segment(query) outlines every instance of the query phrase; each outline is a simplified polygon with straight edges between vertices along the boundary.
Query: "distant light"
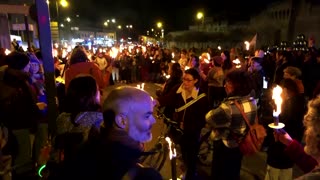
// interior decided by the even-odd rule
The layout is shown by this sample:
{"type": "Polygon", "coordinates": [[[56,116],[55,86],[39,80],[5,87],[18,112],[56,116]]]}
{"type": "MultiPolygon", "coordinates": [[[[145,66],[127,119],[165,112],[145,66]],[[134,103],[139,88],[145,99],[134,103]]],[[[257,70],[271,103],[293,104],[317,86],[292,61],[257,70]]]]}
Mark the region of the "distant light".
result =
{"type": "Polygon", "coordinates": [[[60,3],[61,6],[64,7],[68,7],[69,5],[68,1],[64,0],[61,0],[60,3]]]}
{"type": "Polygon", "coordinates": [[[67,22],[71,22],[71,18],[69,17],[67,17],[66,20],[67,22]]]}
{"type": "Polygon", "coordinates": [[[113,24],[114,23],[117,21],[114,19],[111,20],[113,24]]]}
{"type": "Polygon", "coordinates": [[[122,29],[122,26],[120,25],[118,25],[118,29],[122,29]]]}
{"type": "Polygon", "coordinates": [[[108,21],[106,22],[104,22],[104,26],[108,26],[108,21]]]}
{"type": "Polygon", "coordinates": [[[64,27],[64,24],[61,24],[60,27],[64,27]]]}
{"type": "Polygon", "coordinates": [[[218,46],[218,50],[221,50],[222,49],[221,46],[218,46]]]}

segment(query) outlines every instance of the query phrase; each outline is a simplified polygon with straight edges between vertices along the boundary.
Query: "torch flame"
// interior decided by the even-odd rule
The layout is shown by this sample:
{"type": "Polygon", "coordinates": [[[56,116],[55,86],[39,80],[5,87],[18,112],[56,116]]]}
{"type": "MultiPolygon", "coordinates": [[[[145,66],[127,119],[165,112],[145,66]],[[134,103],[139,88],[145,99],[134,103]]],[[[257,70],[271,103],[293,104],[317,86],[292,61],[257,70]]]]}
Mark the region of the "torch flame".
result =
{"type": "Polygon", "coordinates": [[[137,87],[139,89],[144,90],[145,83],[140,84],[142,85],[138,84],[137,87]]]}
{"type": "Polygon", "coordinates": [[[273,91],[272,98],[274,101],[276,105],[276,110],[273,110],[273,115],[274,117],[278,117],[279,116],[281,112],[281,108],[282,102],[283,101],[281,96],[282,92],[282,88],[281,87],[277,85],[274,89],[273,87],[273,91]]]}
{"type": "Polygon", "coordinates": [[[8,55],[12,52],[10,50],[6,49],[5,51],[5,55],[8,55]]]}
{"type": "Polygon", "coordinates": [[[176,150],[173,146],[173,144],[170,138],[168,137],[167,137],[164,139],[168,142],[169,148],[168,146],[169,150],[169,156],[170,160],[175,157],[177,156],[176,150]]]}

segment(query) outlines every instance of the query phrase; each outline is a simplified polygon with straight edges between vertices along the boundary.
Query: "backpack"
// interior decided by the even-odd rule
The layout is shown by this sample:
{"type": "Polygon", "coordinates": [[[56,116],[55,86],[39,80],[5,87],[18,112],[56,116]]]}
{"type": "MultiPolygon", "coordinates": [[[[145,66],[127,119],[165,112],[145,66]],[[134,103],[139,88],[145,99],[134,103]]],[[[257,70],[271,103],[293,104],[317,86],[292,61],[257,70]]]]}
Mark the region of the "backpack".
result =
{"type": "Polygon", "coordinates": [[[267,134],[265,129],[262,125],[258,123],[258,120],[257,115],[253,125],[251,125],[240,104],[236,101],[234,101],[235,104],[241,113],[246,123],[249,128],[249,130],[243,139],[238,142],[239,144],[239,148],[243,155],[247,156],[249,155],[253,155],[260,151],[261,148],[265,138],[267,134]]]}

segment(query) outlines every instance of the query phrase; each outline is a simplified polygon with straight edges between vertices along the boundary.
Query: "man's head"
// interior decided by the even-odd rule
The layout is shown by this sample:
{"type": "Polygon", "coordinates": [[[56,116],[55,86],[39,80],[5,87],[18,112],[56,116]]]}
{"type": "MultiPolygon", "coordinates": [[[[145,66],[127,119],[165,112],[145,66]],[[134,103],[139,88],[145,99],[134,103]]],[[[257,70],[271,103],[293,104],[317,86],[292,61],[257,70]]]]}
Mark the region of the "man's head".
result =
{"type": "Polygon", "coordinates": [[[30,68],[30,59],[26,54],[18,52],[13,52],[6,56],[6,63],[7,63],[9,68],[10,68],[18,70],[25,72],[29,72],[30,68]]]}
{"type": "Polygon", "coordinates": [[[153,116],[153,109],[155,105],[154,101],[150,95],[146,92],[137,88],[124,86],[117,88],[111,91],[104,102],[103,106],[103,110],[105,126],[122,130],[127,132],[130,137],[136,141],[143,143],[152,140],[152,134],[151,132],[152,126],[155,122],[155,118],[153,116]]]}

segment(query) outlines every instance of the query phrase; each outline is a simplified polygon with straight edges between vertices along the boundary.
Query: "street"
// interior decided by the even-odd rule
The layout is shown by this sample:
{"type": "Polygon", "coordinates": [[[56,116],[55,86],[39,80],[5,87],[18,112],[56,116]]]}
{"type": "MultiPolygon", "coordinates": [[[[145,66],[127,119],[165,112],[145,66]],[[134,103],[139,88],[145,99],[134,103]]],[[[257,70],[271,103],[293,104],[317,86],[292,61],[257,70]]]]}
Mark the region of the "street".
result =
{"type": "MultiPolygon", "coordinates": [[[[264,179],[266,167],[266,154],[265,152],[261,152],[249,157],[244,157],[242,162],[241,175],[241,180],[259,180],[264,179]]],[[[146,144],[146,149],[149,149],[153,147],[157,140],[157,138],[161,133],[164,127],[164,123],[161,121],[159,121],[154,125],[153,130],[153,140],[150,142],[146,144]]],[[[169,180],[171,177],[171,167],[169,158],[167,157],[166,163],[160,172],[162,175],[164,179],[169,180]]],[[[146,83],[143,89],[150,93],[151,96],[156,97],[156,90],[161,87],[160,86],[159,84],[150,83],[146,83]]],[[[124,85],[125,84],[118,84],[111,86],[107,87],[103,93],[103,99],[107,96],[110,91],[114,88],[124,85]]],[[[210,174],[210,167],[206,167],[199,165],[199,170],[201,174],[208,175],[210,174]]],[[[294,167],[293,173],[295,178],[301,175],[302,173],[298,168],[294,167]]],[[[182,174],[181,173],[179,167],[179,163],[177,166],[178,175],[182,174]]],[[[139,84],[131,84],[129,85],[135,87],[139,84]]]]}

